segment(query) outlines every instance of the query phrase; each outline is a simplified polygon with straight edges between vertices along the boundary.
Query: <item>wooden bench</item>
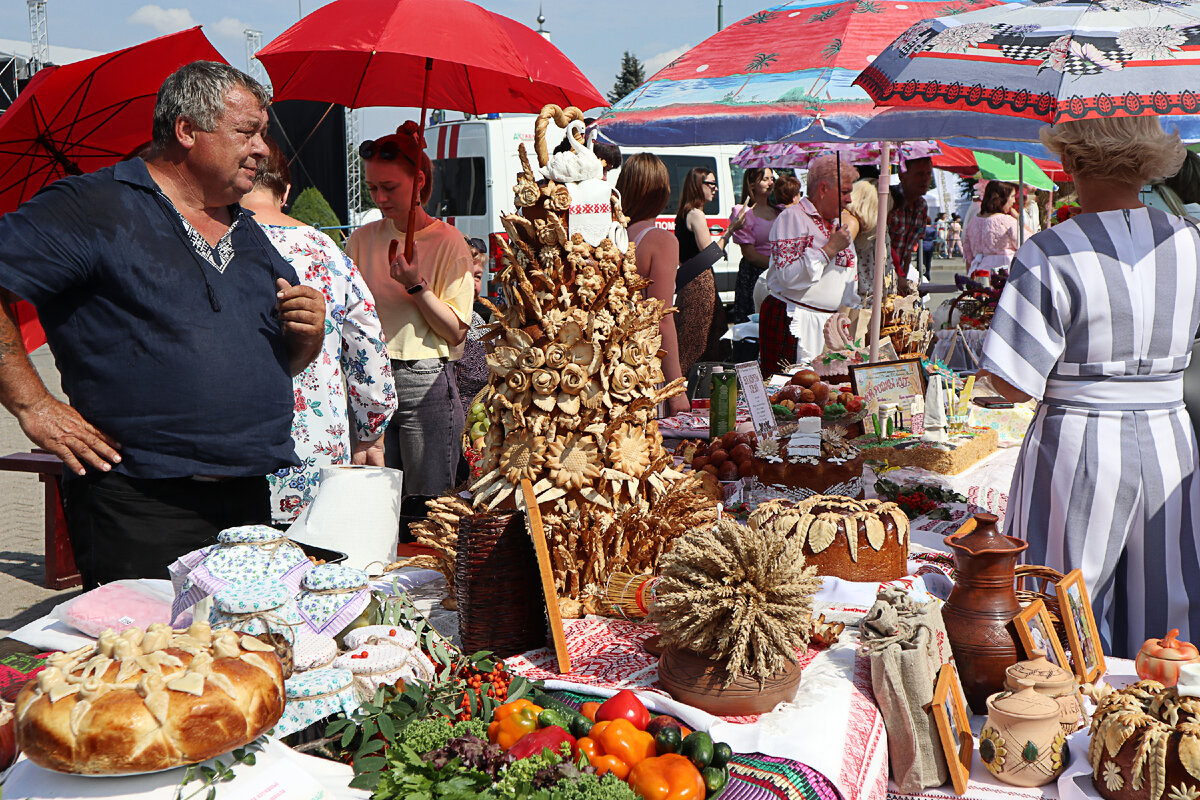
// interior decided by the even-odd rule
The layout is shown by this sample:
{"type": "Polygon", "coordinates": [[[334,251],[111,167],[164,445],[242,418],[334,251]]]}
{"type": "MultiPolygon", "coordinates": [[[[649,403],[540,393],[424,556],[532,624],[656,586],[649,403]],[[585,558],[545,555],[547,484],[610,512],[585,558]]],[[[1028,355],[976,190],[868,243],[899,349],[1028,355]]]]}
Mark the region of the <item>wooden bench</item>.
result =
{"type": "Polygon", "coordinates": [[[36,473],[44,486],[45,587],[58,590],[80,585],[82,581],[76,566],[68,532],[62,501],[62,461],[56,456],[45,451],[36,450],[26,453],[14,453],[0,458],[0,471],[36,473]]]}

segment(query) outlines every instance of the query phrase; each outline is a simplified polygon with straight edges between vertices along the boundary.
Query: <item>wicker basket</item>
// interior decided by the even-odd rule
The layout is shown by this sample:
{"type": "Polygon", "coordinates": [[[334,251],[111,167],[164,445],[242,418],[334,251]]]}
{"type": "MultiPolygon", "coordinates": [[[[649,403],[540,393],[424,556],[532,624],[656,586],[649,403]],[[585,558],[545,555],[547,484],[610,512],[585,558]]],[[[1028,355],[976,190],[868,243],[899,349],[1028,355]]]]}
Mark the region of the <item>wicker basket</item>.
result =
{"type": "Polygon", "coordinates": [[[547,639],[544,604],[538,578],[538,568],[532,542],[526,531],[524,514],[517,512],[493,512],[464,517],[460,521],[457,541],[455,593],[458,611],[460,642],[465,653],[487,650],[502,658],[544,646],[547,639]]]}
{"type": "Polygon", "coordinates": [[[1065,577],[1062,573],[1046,566],[1028,565],[1019,565],[1016,569],[1016,594],[1020,603],[1024,606],[1038,599],[1042,600],[1052,619],[1056,634],[1065,649],[1068,641],[1059,606],[1055,585],[1065,577]]]}

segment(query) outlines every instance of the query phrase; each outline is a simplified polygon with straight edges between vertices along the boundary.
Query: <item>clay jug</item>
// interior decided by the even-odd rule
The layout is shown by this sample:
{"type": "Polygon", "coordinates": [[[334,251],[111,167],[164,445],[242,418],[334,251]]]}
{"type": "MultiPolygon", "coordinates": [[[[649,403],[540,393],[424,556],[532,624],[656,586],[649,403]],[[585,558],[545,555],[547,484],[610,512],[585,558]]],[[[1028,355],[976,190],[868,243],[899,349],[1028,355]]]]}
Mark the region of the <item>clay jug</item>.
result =
{"type": "Polygon", "coordinates": [[[955,661],[967,701],[975,714],[987,713],[987,697],[1004,689],[1006,669],[1019,661],[1019,652],[1012,621],[1021,609],[1015,593],[1015,568],[1019,556],[1028,546],[1026,542],[1002,534],[996,529],[997,516],[989,513],[978,513],[944,541],[954,554],[957,579],[942,612],[955,661]]]}

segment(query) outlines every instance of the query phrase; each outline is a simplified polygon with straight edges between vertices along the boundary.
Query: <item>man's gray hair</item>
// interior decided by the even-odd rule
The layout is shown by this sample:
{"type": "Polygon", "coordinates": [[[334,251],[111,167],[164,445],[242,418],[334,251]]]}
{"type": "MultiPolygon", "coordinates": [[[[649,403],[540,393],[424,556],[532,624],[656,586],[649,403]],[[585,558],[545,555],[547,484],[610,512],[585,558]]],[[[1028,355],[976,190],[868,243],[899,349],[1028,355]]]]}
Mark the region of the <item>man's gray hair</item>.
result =
{"type": "Polygon", "coordinates": [[[258,101],[262,109],[268,106],[270,98],[265,88],[246,73],[226,64],[210,61],[196,61],[181,67],[167,77],[158,91],[153,121],[153,142],[159,150],[176,144],[175,123],[181,117],[185,117],[203,131],[212,131],[226,108],[226,94],[237,85],[250,92],[258,101]]]}
{"type": "MultiPolygon", "coordinates": [[[[838,192],[841,188],[836,186],[838,179],[838,158],[836,154],[825,154],[815,158],[809,163],[807,177],[807,195],[812,196],[819,185],[824,184],[838,192]]],[[[845,159],[841,159],[840,169],[843,180],[849,175],[852,180],[857,177],[858,173],[857,169],[845,159]]]]}

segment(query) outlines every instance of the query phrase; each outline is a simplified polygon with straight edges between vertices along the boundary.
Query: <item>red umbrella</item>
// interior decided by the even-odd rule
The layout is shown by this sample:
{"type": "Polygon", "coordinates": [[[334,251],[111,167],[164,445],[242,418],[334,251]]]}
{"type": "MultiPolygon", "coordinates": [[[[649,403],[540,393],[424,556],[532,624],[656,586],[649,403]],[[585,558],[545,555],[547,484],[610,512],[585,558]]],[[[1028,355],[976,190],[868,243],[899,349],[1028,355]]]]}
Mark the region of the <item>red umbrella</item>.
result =
{"type": "MultiPolygon", "coordinates": [[[[933,167],[953,172],[964,177],[970,177],[976,175],[979,171],[974,152],[969,149],[951,146],[943,142],[938,142],[942,154],[933,156],[933,167]]],[[[1029,157],[1051,180],[1059,182],[1069,181],[1070,177],[1063,169],[1060,162],[1051,160],[1029,157]]]]}
{"type": "MultiPolygon", "coordinates": [[[[59,67],[49,67],[38,72],[0,119],[0,215],[13,210],[44,186],[65,175],[88,173],[115,163],[151,139],[153,111],[158,90],[165,78],[179,67],[196,60],[225,61],[197,27],[114,52],[59,67]]],[[[22,302],[17,310],[26,347],[31,351],[46,341],[31,306],[22,302]]]]}
{"type": "MultiPolygon", "coordinates": [[[[497,112],[535,112],[550,103],[588,108],[608,105],[603,97],[570,60],[547,40],[524,25],[463,0],[336,0],[310,13],[257,53],[273,82],[275,100],[299,99],[334,103],[349,107],[420,105],[422,135],[428,105],[478,114],[497,112]],[[414,80],[420,71],[424,81],[414,80]]],[[[418,204],[414,185],[413,206],[408,227],[410,233],[418,204]]],[[[411,232],[406,245],[406,257],[411,258],[411,232]]]]}

